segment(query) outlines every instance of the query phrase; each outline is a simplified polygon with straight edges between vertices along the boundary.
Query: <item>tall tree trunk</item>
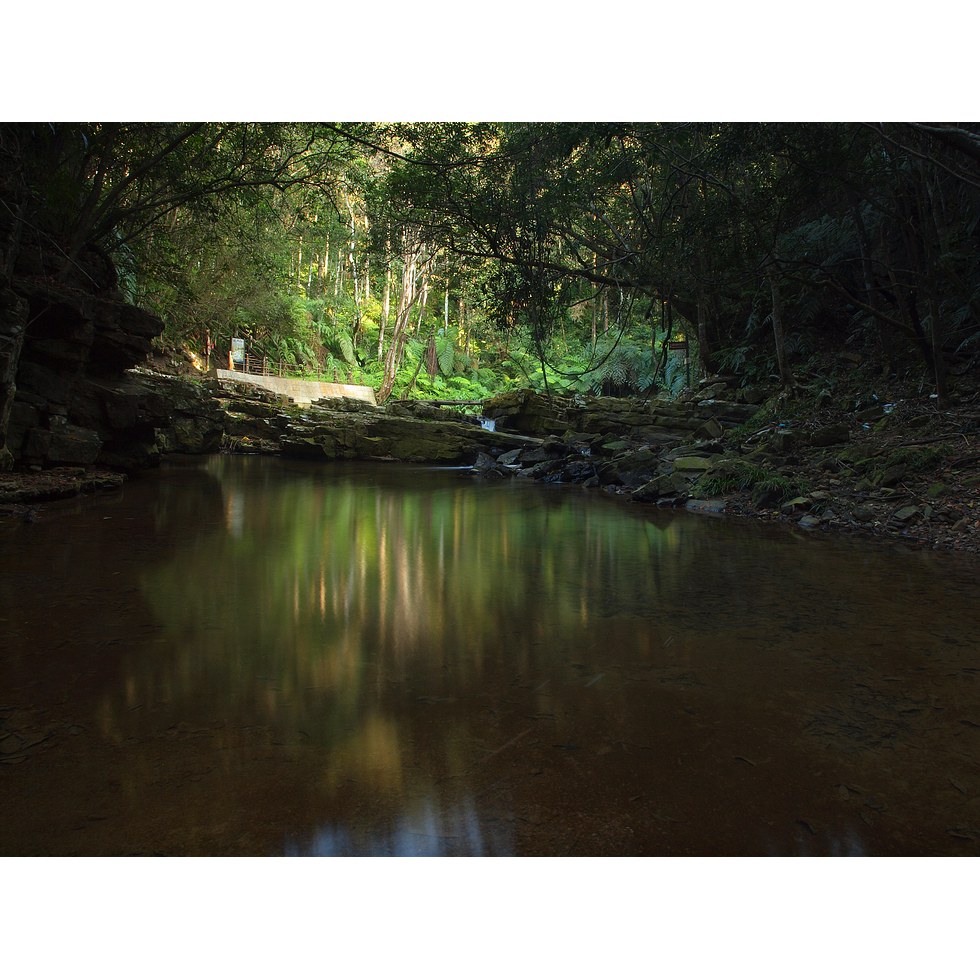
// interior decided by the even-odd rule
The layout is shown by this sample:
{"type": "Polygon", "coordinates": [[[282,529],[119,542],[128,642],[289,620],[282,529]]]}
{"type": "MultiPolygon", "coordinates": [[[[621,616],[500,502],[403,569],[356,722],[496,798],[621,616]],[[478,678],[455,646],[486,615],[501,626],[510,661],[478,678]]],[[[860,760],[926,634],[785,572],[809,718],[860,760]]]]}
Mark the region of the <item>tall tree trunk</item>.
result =
{"type": "Polygon", "coordinates": [[[356,345],[361,323],[361,302],[360,287],[355,249],[356,241],[356,224],[353,206],[349,198],[346,202],[350,216],[350,231],[347,260],[350,267],[354,290],[355,316],[351,331],[352,340],[356,345]]]}
{"type": "MultiPolygon", "coordinates": [[[[370,269],[370,254],[366,254],[365,258],[364,273],[364,302],[370,302],[371,292],[370,269]]],[[[365,214],[364,219],[365,228],[364,233],[365,241],[370,242],[369,236],[370,228],[367,216],[365,214]]]]}
{"type": "Polygon", "coordinates": [[[887,377],[892,371],[894,358],[890,327],[877,310],[875,294],[879,292],[873,272],[871,257],[871,241],[860,212],[860,204],[854,204],[851,209],[858,234],[857,236],[863,277],[866,303],[876,311],[873,315],[882,352],[885,362],[883,366],[883,377],[887,377]]]}
{"type": "Polygon", "coordinates": [[[894,302],[899,314],[898,320],[910,336],[913,337],[930,371],[932,371],[932,356],[915,305],[914,294],[908,284],[899,281],[897,271],[901,266],[892,249],[883,237],[882,242],[885,249],[885,262],[894,302]]]}
{"type": "Polygon", "coordinates": [[[378,402],[383,404],[392,392],[397,372],[401,364],[408,335],[408,326],[412,310],[421,297],[423,307],[428,291],[428,260],[423,259],[423,245],[415,234],[406,232],[403,241],[403,261],[402,288],[387,350],[384,357],[382,382],[377,395],[378,402]]]}
{"type": "Polygon", "coordinates": [[[919,297],[924,294],[928,308],[932,292],[930,284],[931,262],[928,225],[926,218],[926,196],[923,186],[924,178],[920,167],[918,177],[910,194],[897,195],[902,219],[899,224],[905,253],[904,266],[909,283],[904,293],[909,322],[923,355],[924,363],[938,385],[940,377],[944,376],[942,365],[937,364],[934,328],[938,324],[932,323],[928,332],[923,325],[918,305],[919,297]]]}
{"type": "Polygon", "coordinates": [[[713,362],[707,328],[708,314],[708,301],[702,284],[699,282],[697,287],[696,306],[698,349],[699,362],[702,376],[707,376],[713,374],[713,362]]]}
{"type": "Polygon", "coordinates": [[[794,384],[794,378],[788,364],[785,348],[785,341],[783,325],[783,308],[779,280],[778,268],[774,262],[768,266],[768,276],[772,301],[772,322],[777,362],[780,380],[784,387],[794,384]]]}
{"type": "Polygon", "coordinates": [[[943,259],[943,232],[939,221],[942,204],[938,190],[920,162],[920,175],[922,219],[922,236],[926,275],[927,303],[930,323],[929,340],[933,361],[933,368],[938,404],[942,406],[948,403],[948,379],[944,351],[945,333],[935,279],[935,271],[943,259]]]}
{"type": "Polygon", "coordinates": [[[655,327],[651,326],[651,345],[652,361],[654,368],[652,374],[655,389],[657,379],[661,373],[665,375],[670,343],[673,333],[673,321],[672,306],[667,298],[661,300],[660,319],[660,327],[663,335],[659,357],[656,350],[656,338],[657,332],[655,327]]]}
{"type": "MultiPolygon", "coordinates": [[[[591,308],[591,338],[593,351],[595,350],[597,342],[598,314],[599,308],[599,293],[597,289],[590,304],[591,308]]],[[[593,273],[596,273],[598,269],[598,256],[593,253],[592,266],[593,273]]],[[[594,219],[594,224],[598,224],[597,219],[594,219]]]]}
{"type": "Polygon", "coordinates": [[[392,262],[390,234],[386,240],[385,255],[385,280],[382,301],[382,308],[379,326],[379,332],[377,358],[379,362],[383,360],[384,342],[390,311],[391,286],[392,278],[392,262]]]}
{"type": "Polygon", "coordinates": [[[944,334],[939,305],[934,294],[930,289],[928,300],[928,305],[930,321],[929,339],[933,354],[933,364],[938,406],[945,406],[948,401],[948,384],[947,371],[943,349],[944,334]]]}
{"type": "Polygon", "coordinates": [[[418,305],[418,316],[416,326],[416,334],[420,331],[426,307],[429,294],[429,286],[428,277],[423,271],[420,281],[420,293],[418,305]]]}

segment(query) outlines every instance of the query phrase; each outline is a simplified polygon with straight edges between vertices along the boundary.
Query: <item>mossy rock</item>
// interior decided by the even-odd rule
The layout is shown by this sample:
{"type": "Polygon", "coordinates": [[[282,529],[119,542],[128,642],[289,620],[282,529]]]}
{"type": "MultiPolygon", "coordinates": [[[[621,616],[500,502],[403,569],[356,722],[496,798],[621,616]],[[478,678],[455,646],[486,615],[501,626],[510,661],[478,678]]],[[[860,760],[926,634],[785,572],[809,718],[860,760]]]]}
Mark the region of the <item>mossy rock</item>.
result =
{"type": "Polygon", "coordinates": [[[880,404],[856,411],[855,418],[862,423],[866,423],[877,422],[885,418],[886,414],[884,409],[880,404]]]}
{"type": "Polygon", "coordinates": [[[771,437],[771,444],[777,451],[785,453],[793,450],[807,444],[808,440],[806,434],[798,430],[786,428],[776,430],[771,437]]]}
{"type": "Polygon", "coordinates": [[[863,458],[863,454],[866,450],[859,445],[849,444],[843,448],[834,452],[834,456],[842,462],[850,465],[855,468],[862,462],[867,462],[866,458],[863,458]]]}
{"type": "Polygon", "coordinates": [[[713,463],[711,459],[707,457],[697,456],[683,456],[675,459],[673,462],[674,469],[680,471],[697,472],[705,472],[713,468],[713,463]]]}
{"type": "Polygon", "coordinates": [[[904,464],[909,472],[921,471],[936,463],[941,455],[940,450],[933,448],[920,449],[913,447],[903,447],[886,458],[884,468],[904,464]]]}
{"type": "Polygon", "coordinates": [[[635,489],[632,494],[633,499],[640,501],[650,501],[657,500],[665,496],[671,495],[676,491],[669,476],[661,475],[654,478],[643,485],[635,489]]]}
{"type": "Polygon", "coordinates": [[[883,469],[876,471],[872,478],[873,485],[881,487],[893,487],[903,479],[908,471],[908,467],[902,462],[892,465],[886,465],[883,469]]]}
{"type": "Polygon", "coordinates": [[[818,429],[813,432],[810,437],[810,441],[813,446],[820,447],[824,447],[847,442],[850,438],[850,431],[848,426],[843,423],[833,425],[825,426],[818,429]]]}

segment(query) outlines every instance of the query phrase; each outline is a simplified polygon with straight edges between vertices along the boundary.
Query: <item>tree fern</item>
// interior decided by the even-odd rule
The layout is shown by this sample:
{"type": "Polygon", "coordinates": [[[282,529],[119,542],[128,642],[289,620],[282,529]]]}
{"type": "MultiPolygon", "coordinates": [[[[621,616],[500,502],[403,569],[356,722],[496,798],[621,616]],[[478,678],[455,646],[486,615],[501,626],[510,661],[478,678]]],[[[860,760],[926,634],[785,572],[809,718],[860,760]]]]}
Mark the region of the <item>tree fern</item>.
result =
{"type": "Polygon", "coordinates": [[[404,359],[405,363],[417,364],[421,358],[425,356],[427,346],[426,342],[414,338],[407,341],[405,346],[404,359]]]}
{"type": "Polygon", "coordinates": [[[353,366],[357,364],[357,360],[352,336],[348,331],[340,327],[327,325],[317,323],[320,341],[329,353],[340,358],[349,365],[353,366]]]}
{"type": "Polygon", "coordinates": [[[352,337],[345,331],[340,331],[337,340],[342,356],[347,363],[352,365],[356,364],[356,357],[352,337]]]}
{"type": "Polygon", "coordinates": [[[451,338],[442,333],[435,337],[435,342],[437,357],[439,368],[442,374],[448,377],[452,374],[455,363],[456,355],[455,347],[451,338]]]}
{"type": "Polygon", "coordinates": [[[614,343],[608,340],[600,343],[596,351],[596,366],[583,376],[587,381],[589,389],[596,394],[609,393],[611,389],[620,395],[645,394],[653,384],[654,364],[652,352],[648,346],[624,340],[614,343]]]}
{"type": "Polygon", "coordinates": [[[430,377],[435,377],[439,369],[436,345],[435,336],[430,336],[426,349],[425,361],[426,365],[426,369],[430,377]]]}

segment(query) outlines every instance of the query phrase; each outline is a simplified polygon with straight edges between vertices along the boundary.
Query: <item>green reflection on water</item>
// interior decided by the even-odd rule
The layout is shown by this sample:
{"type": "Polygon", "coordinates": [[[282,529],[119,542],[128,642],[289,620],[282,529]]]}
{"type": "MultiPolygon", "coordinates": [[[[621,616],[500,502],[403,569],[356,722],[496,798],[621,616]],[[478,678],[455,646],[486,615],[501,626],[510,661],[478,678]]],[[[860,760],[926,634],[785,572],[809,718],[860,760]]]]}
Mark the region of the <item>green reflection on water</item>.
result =
{"type": "MultiPolygon", "coordinates": [[[[584,853],[791,852],[802,814],[812,826],[839,758],[868,769],[851,781],[883,779],[896,748],[942,784],[970,785],[972,756],[962,753],[952,769],[944,749],[973,735],[958,719],[974,717],[975,577],[931,557],[625,504],[575,489],[476,481],[466,472],[383,465],[318,466],[265,459],[217,457],[191,467],[171,467],[56,522],[6,529],[0,537],[12,574],[0,598],[0,619],[5,623],[4,704],[67,705],[65,729],[86,729],[91,715],[100,739],[71,743],[76,765],[37,769],[14,809],[16,852],[79,846],[72,825],[52,845],[35,844],[30,794],[38,790],[90,812],[115,812],[88,852],[144,848],[167,825],[161,849],[170,853],[558,853],[577,845],[584,853]],[[727,801],[738,797],[756,816],[735,819],[727,801]],[[925,743],[946,718],[951,737],[925,743]],[[937,678],[955,678],[959,687],[940,690],[937,678]],[[752,798],[738,796],[755,775],[752,798]]],[[[851,813],[826,819],[834,835],[815,844],[817,851],[861,850],[868,827],[851,813]]],[[[901,794],[914,782],[903,769],[890,785],[901,794]]]]}
{"type": "MultiPolygon", "coordinates": [[[[386,472],[355,467],[331,471],[298,469],[270,485],[254,461],[220,458],[207,466],[222,485],[223,522],[201,514],[198,526],[190,526],[168,562],[143,574],[142,588],[173,643],[177,664],[163,663],[156,678],[151,661],[137,685],[166,685],[166,696],[190,699],[203,692],[234,713],[249,708],[269,723],[294,725],[318,739],[328,739],[350,724],[364,725],[365,705],[383,703],[385,689],[401,685],[423,699],[473,692],[487,676],[533,674],[602,643],[612,615],[649,617],[655,597],[645,570],[656,568],[663,553],[677,553],[682,538],[679,526],[626,519],[621,511],[591,507],[584,497],[524,486],[476,489],[463,474],[392,468],[386,472]]],[[[379,748],[394,741],[388,724],[375,717],[366,738],[379,748]]],[[[651,620],[646,627],[655,635],[660,626],[651,620]]]]}
{"type": "MultiPolygon", "coordinates": [[[[161,704],[211,727],[229,725],[265,731],[282,752],[304,758],[323,750],[315,775],[319,792],[330,795],[355,782],[396,799],[388,833],[396,840],[417,823],[431,827],[440,778],[465,772],[511,733],[498,729],[501,704],[517,688],[540,715],[553,716],[565,682],[579,687],[613,643],[629,644],[630,657],[648,659],[661,644],[663,624],[651,611],[677,597],[657,596],[649,578],[670,562],[675,570],[660,585],[680,582],[682,527],[665,519],[658,524],[598,506],[585,495],[529,485],[476,485],[467,473],[398,467],[321,468],[219,457],[205,467],[220,486],[220,507],[181,516],[182,532],[166,562],[145,570],[139,584],[167,638],[167,657],[136,656],[127,663],[127,703],[104,704],[109,727],[133,725],[125,711],[133,704],[161,704]]],[[[447,809],[448,824],[473,828],[466,848],[482,854],[486,835],[497,841],[490,853],[507,852],[499,836],[458,815],[474,806],[464,798],[447,809]]],[[[157,506],[168,514],[172,504],[164,497],[157,506]]],[[[371,852],[362,835],[358,848],[371,852]]]]}

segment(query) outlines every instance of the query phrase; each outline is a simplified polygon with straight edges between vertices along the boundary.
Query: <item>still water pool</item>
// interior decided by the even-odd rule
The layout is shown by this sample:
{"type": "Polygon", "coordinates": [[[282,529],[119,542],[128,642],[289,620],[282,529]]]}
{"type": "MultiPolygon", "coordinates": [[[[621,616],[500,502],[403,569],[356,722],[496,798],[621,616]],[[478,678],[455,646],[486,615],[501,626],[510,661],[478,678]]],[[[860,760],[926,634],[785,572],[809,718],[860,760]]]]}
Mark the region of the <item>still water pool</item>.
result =
{"type": "Polygon", "coordinates": [[[864,541],[828,538],[740,521],[630,505],[578,489],[474,480],[468,472],[390,465],[315,465],[249,456],[168,464],[110,496],[45,506],[37,524],[0,523],[0,855],[800,855],[980,853],[980,609],[975,562],[864,541]]]}

